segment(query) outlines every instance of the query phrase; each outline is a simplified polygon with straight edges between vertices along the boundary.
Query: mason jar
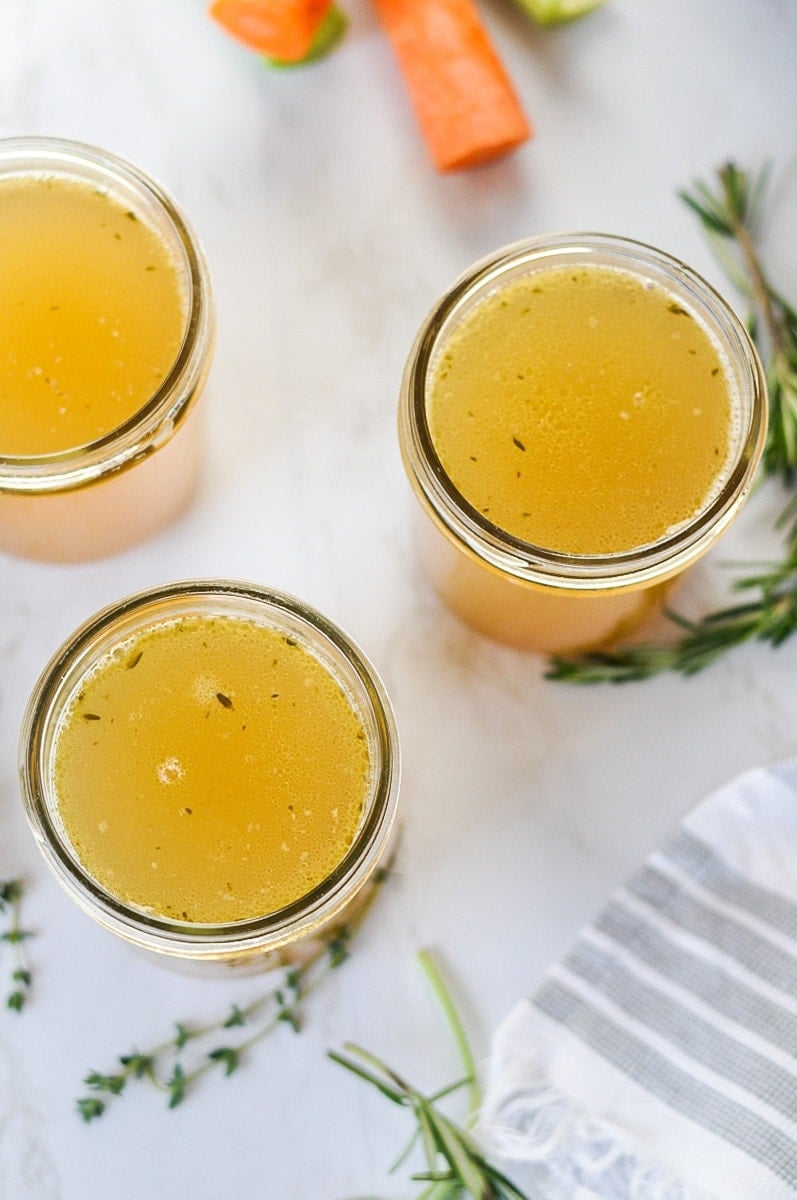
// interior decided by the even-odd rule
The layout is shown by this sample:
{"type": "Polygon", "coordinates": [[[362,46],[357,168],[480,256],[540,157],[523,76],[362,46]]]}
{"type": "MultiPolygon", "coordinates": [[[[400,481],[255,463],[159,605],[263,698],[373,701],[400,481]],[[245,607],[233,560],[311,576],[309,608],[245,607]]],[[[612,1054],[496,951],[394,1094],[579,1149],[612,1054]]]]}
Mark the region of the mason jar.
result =
{"type": "Polygon", "coordinates": [[[22,258],[23,268],[6,276],[7,303],[0,343],[0,370],[19,371],[3,383],[10,403],[24,403],[12,390],[36,386],[29,411],[42,402],[44,441],[34,429],[21,444],[10,444],[8,422],[0,430],[0,550],[26,558],[69,562],[110,555],[149,536],[184,510],[196,487],[203,443],[197,408],[211,361],[214,336],[214,312],[207,263],[196,237],[174,201],[137,167],[93,146],[40,136],[0,140],[0,230],[22,258]],[[127,303],[129,312],[145,312],[147,300],[131,300],[133,285],[154,287],[156,265],[146,260],[133,267],[126,257],[141,243],[141,254],[154,247],[176,283],[166,303],[159,292],[151,301],[153,327],[174,330],[162,363],[146,378],[149,338],[141,335],[142,351],[125,346],[125,332],[95,306],[127,303]],[[136,371],[135,407],[115,424],[112,408],[104,424],[65,428],[80,410],[111,402],[94,397],[90,403],[83,391],[101,370],[103,383],[96,386],[118,406],[136,371]],[[19,333],[16,322],[33,307],[37,312],[34,333],[19,333]],[[63,203],[64,213],[42,206],[41,190],[50,191],[49,205],[63,203]],[[107,204],[108,214],[94,214],[92,205],[107,204]],[[41,216],[40,228],[33,219],[32,205],[41,216]],[[7,229],[2,228],[3,204],[7,209],[7,229]],[[60,377],[71,370],[69,387],[60,377]],[[26,278],[41,273],[35,286],[26,278]]]}
{"type": "MultiPolygon", "coordinates": [[[[511,245],[472,266],[437,302],[419,330],[404,371],[399,408],[399,438],[405,468],[418,503],[417,542],[420,561],[441,599],[458,618],[486,636],[527,651],[566,653],[598,649],[626,638],[659,609],[676,580],[716,542],[738,513],[750,490],[766,434],[766,390],[761,364],[744,326],[718,292],[689,267],[654,247],[619,237],[592,233],[534,238],[511,245]],[[453,481],[441,458],[430,418],[430,399],[437,375],[447,368],[463,329],[474,328],[480,312],[512,301],[526,285],[538,293],[547,279],[590,279],[594,271],[615,273],[643,292],[656,291],[672,322],[669,333],[680,355],[693,354],[687,331],[717,358],[709,374],[723,378],[728,398],[728,449],[716,477],[695,509],[653,537],[606,550],[580,545],[575,549],[548,544],[501,526],[501,521],[453,481]]],[[[589,479],[568,480],[578,449],[566,444],[556,471],[579,505],[584,523],[623,487],[622,472],[601,481],[601,500],[589,479]]],[[[532,474],[539,466],[533,436],[512,437],[518,466],[532,474]]],[[[485,385],[485,400],[499,420],[504,382],[496,368],[496,383],[485,385]]],[[[704,396],[698,388],[689,395],[698,440],[704,396]]],[[[601,321],[590,314],[584,329],[600,347],[601,321]]],[[[616,398],[619,416],[633,422],[632,399],[616,398]]],[[[535,329],[533,304],[523,309],[531,339],[535,329]]],[[[491,353],[487,333],[474,352],[491,353]]],[[[574,367],[570,358],[558,365],[561,374],[574,367]]],[[[668,490],[665,480],[652,502],[668,490]]],[[[665,365],[671,349],[663,347],[665,365]]]]}
{"type": "Polygon", "coordinates": [[[45,861],[72,900],[105,929],[174,965],[245,973],[305,961],[362,918],[392,856],[400,778],[399,740],[390,701],[372,665],[341,629],[301,601],[254,584],[224,580],[195,580],[154,587],[106,608],[83,624],[54,655],[37,682],[24,716],[20,744],[21,790],[30,826],[45,861]],[[305,886],[301,863],[321,848],[315,826],[308,832],[292,823],[317,806],[320,820],[338,821],[338,806],[352,806],[352,830],[313,886],[305,886]],[[162,896],[138,881],[152,866],[152,877],[171,871],[162,896]],[[192,664],[190,680],[168,666],[170,654],[185,654],[192,664]],[[236,679],[223,676],[228,654],[245,654],[236,679]],[[303,799],[303,771],[318,771],[319,786],[303,799]],[[235,779],[240,769],[252,795],[241,809],[235,779]],[[350,744],[365,764],[361,777],[349,770],[350,744]],[[284,895],[276,907],[272,903],[278,870],[284,895]],[[284,704],[282,724],[270,724],[275,704],[284,704]],[[156,813],[148,798],[157,769],[156,813]],[[344,722],[326,733],[329,711],[344,722]],[[112,739],[103,751],[91,749],[103,735],[112,739]],[[328,775],[338,790],[325,800],[328,775]],[[243,650],[228,639],[249,638],[243,650]],[[266,850],[249,843],[262,836],[266,850]],[[150,677],[141,674],[150,656],[150,677]],[[288,867],[275,861],[282,850],[288,867]]]}

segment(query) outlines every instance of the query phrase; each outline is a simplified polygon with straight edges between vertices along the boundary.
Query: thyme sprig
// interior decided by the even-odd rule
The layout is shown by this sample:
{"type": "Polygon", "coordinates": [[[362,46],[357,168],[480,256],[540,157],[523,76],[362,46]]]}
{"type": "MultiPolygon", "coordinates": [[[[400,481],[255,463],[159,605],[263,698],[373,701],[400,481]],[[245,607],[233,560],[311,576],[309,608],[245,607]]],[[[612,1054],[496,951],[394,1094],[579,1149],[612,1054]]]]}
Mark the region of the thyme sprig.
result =
{"type": "Polygon", "coordinates": [[[385,866],[376,869],[346,924],[338,923],[324,936],[319,936],[311,953],[307,953],[301,962],[283,967],[278,982],[244,1006],[232,1005],[221,1018],[199,1027],[177,1021],[172,1035],[145,1052],[134,1050],[118,1057],[116,1066],[109,1074],[92,1070],[82,1080],[91,1093],[76,1100],[77,1111],[86,1124],[104,1115],[111,1100],[121,1096],[132,1081],[144,1082],[163,1095],[170,1110],[179,1106],[201,1078],[216,1068],[229,1078],[236,1071],[257,1044],[282,1025],[299,1034],[302,1027],[304,1002],[350,957],[352,941],[392,868],[392,860],[385,866]],[[182,1055],[189,1043],[199,1054],[190,1067],[182,1055]],[[227,1036],[229,1030],[250,1029],[247,1036],[227,1036]],[[219,1037],[226,1039],[214,1045],[211,1040],[219,1037]]]}
{"type": "Polygon", "coordinates": [[[329,1051],[330,1058],[375,1088],[394,1104],[411,1110],[416,1126],[413,1135],[390,1169],[391,1173],[399,1168],[418,1144],[422,1147],[427,1169],[411,1174],[410,1180],[423,1185],[416,1200],[508,1200],[526,1200],[524,1194],[487,1159],[482,1149],[470,1131],[481,1101],[481,1091],[472,1054],[464,1028],[442,976],[428,951],[422,951],[418,957],[444,1012],[460,1056],[464,1072],[462,1078],[430,1094],[425,1094],[373,1053],[354,1043],[345,1043],[345,1053],[329,1051]],[[465,1087],[469,1093],[468,1113],[465,1125],[458,1124],[441,1111],[439,1102],[465,1087]]]}
{"type": "Polygon", "coordinates": [[[13,960],[10,976],[10,990],[6,996],[6,1007],[12,1011],[19,1013],[23,1010],[28,998],[32,980],[31,972],[27,964],[22,944],[33,935],[31,931],[21,927],[21,904],[24,891],[23,882],[18,878],[0,882],[0,913],[8,917],[7,925],[0,933],[0,942],[4,943],[12,948],[13,960]]]}
{"type": "Polygon", "coordinates": [[[302,1003],[318,989],[330,973],[336,970],[348,959],[352,929],[339,925],[332,936],[321,943],[319,950],[306,962],[282,970],[279,982],[242,1007],[234,1003],[219,1020],[197,1027],[177,1021],[172,1036],[144,1052],[135,1050],[118,1058],[118,1066],[108,1074],[91,1070],[83,1079],[91,1094],[78,1099],[76,1103],[78,1113],[86,1123],[103,1116],[111,1099],[122,1095],[133,1080],[147,1083],[164,1096],[169,1109],[177,1108],[204,1075],[216,1069],[228,1077],[236,1071],[253,1048],[283,1024],[296,1033],[302,1031],[302,1003]],[[204,1046],[191,1067],[184,1061],[183,1052],[189,1045],[198,1048],[204,1046]],[[228,1031],[251,1029],[248,1035],[227,1037],[228,1031]],[[209,1040],[220,1036],[226,1039],[214,1045],[209,1040]]]}
{"type": "MultiPolygon", "coordinates": [[[[725,273],[752,306],[748,326],[764,362],[769,398],[769,426],[762,462],[763,474],[778,477],[785,485],[793,485],[797,474],[797,312],[779,293],[766,275],[757,250],[757,234],[768,171],[753,176],[729,162],[718,170],[716,191],[701,182],[678,194],[700,220],[725,273]]],[[[749,641],[768,642],[776,648],[797,629],[797,499],[792,499],[775,526],[787,529],[783,559],[763,564],[752,574],[746,573],[732,583],[731,590],[744,599],[692,621],[669,610],[664,613],[682,633],[670,643],[645,643],[620,646],[611,650],[550,658],[546,678],[575,683],[623,682],[646,679],[670,670],[688,677],[703,669],[731,649],[749,641]]]]}

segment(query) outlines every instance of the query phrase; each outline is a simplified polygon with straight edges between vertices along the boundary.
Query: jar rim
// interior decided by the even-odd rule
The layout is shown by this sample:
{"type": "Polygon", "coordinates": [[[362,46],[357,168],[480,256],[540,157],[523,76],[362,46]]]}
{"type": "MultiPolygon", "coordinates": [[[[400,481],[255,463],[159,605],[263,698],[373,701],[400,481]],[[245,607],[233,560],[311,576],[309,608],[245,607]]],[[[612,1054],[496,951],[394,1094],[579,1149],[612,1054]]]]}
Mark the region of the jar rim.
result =
{"type": "Polygon", "coordinates": [[[93,441],[60,451],[33,455],[0,455],[0,492],[31,493],[66,491],[89,484],[133,465],[168,441],[182,423],[199,394],[209,366],[215,331],[215,315],[208,264],[201,244],[175,199],[157,182],[137,166],[110,152],[80,141],[42,136],[0,138],[0,177],[56,175],[124,191],[133,203],[146,204],[166,225],[183,258],[185,316],[182,343],[164,379],[140,408],[122,423],[93,441]]]}
{"type": "Polygon", "coordinates": [[[38,679],[23,717],[19,748],[19,768],[22,797],[28,820],[40,850],[59,883],[80,907],[106,928],[143,948],[188,959],[208,959],[272,951],[311,933],[339,913],[375,870],[389,841],[395,820],[401,773],[398,733],[390,700],[373,665],[346,633],[316,610],[291,595],[248,582],[224,579],[195,579],[154,586],[105,607],[83,623],[55,653],[38,679]],[[59,824],[50,767],[54,755],[59,715],[78,683],[99,660],[138,631],[200,613],[246,618],[293,635],[314,655],[343,688],[363,723],[372,757],[370,790],[364,804],[364,815],[349,850],[331,874],[304,896],[274,912],[233,922],[191,922],[147,913],[109,893],[83,866],[59,824]]]}
{"type": "Polygon", "coordinates": [[[717,290],[681,260],[644,242],[607,233],[578,232],[528,238],[503,247],[469,267],[433,306],[418,331],[404,370],[399,407],[399,434],[407,474],[426,512],[470,556],[521,582],[562,589],[587,591],[630,588],[663,579],[682,570],[705,551],[730,521],[750,489],[766,436],[766,382],[758,354],[743,324],[717,290]],[[604,554],[564,553],[528,542],[501,529],[469,502],[449,478],[437,454],[429,428],[427,412],[427,386],[433,362],[459,316],[504,283],[543,266],[569,265],[574,260],[586,265],[611,266],[657,284],[675,296],[680,296],[711,323],[712,332],[720,339],[739,393],[737,402],[745,423],[738,440],[736,457],[717,493],[692,517],[656,541],[629,550],[604,554]]]}

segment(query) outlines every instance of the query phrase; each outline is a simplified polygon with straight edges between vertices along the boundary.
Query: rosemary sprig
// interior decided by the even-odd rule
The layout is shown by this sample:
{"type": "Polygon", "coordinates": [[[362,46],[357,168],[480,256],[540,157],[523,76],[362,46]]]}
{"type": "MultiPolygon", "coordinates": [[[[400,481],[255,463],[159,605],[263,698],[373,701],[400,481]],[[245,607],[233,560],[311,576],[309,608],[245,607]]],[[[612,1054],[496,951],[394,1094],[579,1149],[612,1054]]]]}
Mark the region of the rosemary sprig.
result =
{"type": "Polygon", "coordinates": [[[411,1110],[417,1125],[412,1137],[391,1168],[391,1172],[397,1170],[418,1143],[422,1146],[427,1169],[411,1174],[411,1181],[424,1185],[416,1200],[507,1200],[526,1200],[524,1194],[488,1160],[468,1128],[472,1123],[480,1103],[481,1093],[472,1055],[464,1028],[442,977],[431,955],[424,951],[419,954],[419,960],[442,1007],[459,1052],[465,1074],[461,1079],[429,1095],[422,1092],[375,1055],[356,1044],[346,1042],[345,1053],[330,1051],[328,1057],[374,1087],[391,1102],[411,1110]],[[439,1101],[465,1087],[469,1088],[469,1107],[466,1126],[458,1124],[440,1110],[439,1101]]]}
{"type": "Polygon", "coordinates": [[[21,928],[21,903],[24,890],[22,881],[17,878],[0,882],[0,913],[5,914],[9,917],[7,927],[0,932],[0,941],[12,947],[13,953],[13,963],[10,976],[11,989],[6,996],[6,1007],[12,1011],[20,1013],[26,1004],[32,981],[32,977],[24,955],[23,942],[32,936],[32,931],[21,928]]]}
{"type": "Polygon", "coordinates": [[[757,228],[769,171],[765,168],[755,178],[728,162],[717,171],[719,188],[714,194],[704,183],[697,182],[691,191],[680,191],[679,196],[698,216],[720,262],[729,278],[751,305],[749,327],[766,367],[769,403],[769,428],[763,463],[764,473],[780,476],[785,483],[793,484],[797,467],[797,312],[774,287],[765,272],[756,249],[757,228]]]}
{"type": "MultiPolygon", "coordinates": [[[[717,171],[718,186],[715,192],[700,181],[679,196],[697,214],[727,276],[752,305],[748,324],[765,366],[769,397],[769,426],[762,462],[763,472],[791,486],[797,474],[797,312],[776,290],[763,269],[756,247],[756,233],[767,176],[766,169],[754,177],[729,162],[717,171]]],[[[731,588],[745,599],[692,621],[670,611],[665,614],[682,632],[672,643],[646,643],[621,646],[611,650],[550,658],[546,678],[576,683],[623,682],[646,679],[670,670],[688,676],[702,670],[730,649],[749,641],[768,642],[776,648],[797,629],[797,512],[793,498],[775,526],[788,528],[782,561],[762,564],[757,573],[736,579],[731,588]]]]}
{"type": "MultiPolygon", "coordinates": [[[[555,657],[550,660],[546,677],[555,680],[582,683],[612,682],[617,683],[646,679],[669,670],[687,676],[695,674],[713,662],[728,650],[749,641],[768,642],[776,648],[797,629],[797,519],[793,519],[787,539],[786,553],[780,562],[761,564],[759,571],[734,580],[731,591],[744,594],[744,601],[712,612],[693,622],[669,610],[664,614],[684,632],[672,645],[649,643],[623,646],[615,650],[597,651],[572,657],[555,657]]],[[[793,501],[781,518],[782,523],[794,515],[793,501]]]]}
{"type": "Polygon", "coordinates": [[[77,1111],[86,1123],[103,1116],[111,1099],[122,1095],[131,1081],[142,1081],[151,1085],[165,1097],[168,1109],[177,1108],[200,1078],[217,1068],[228,1078],[236,1071],[252,1048],[281,1025],[285,1025],[297,1034],[302,1029],[302,1004],[322,983],[331,972],[339,968],[349,956],[350,931],[348,927],[338,927],[309,961],[282,971],[280,982],[243,1007],[233,1004],[223,1017],[205,1025],[193,1027],[181,1022],[175,1024],[172,1036],[145,1052],[135,1050],[118,1058],[118,1067],[108,1074],[91,1070],[83,1080],[92,1093],[77,1100],[77,1111]],[[241,1028],[252,1029],[246,1037],[237,1036],[203,1050],[192,1066],[184,1064],[182,1052],[189,1045],[208,1044],[208,1040],[241,1028]]]}

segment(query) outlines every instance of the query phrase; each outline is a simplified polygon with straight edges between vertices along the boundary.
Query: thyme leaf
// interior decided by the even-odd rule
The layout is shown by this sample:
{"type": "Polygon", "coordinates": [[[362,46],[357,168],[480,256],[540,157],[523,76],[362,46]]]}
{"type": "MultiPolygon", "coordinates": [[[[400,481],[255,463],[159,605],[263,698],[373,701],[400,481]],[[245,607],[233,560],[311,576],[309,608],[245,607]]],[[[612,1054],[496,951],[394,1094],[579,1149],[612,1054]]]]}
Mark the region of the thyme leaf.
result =
{"type": "Polygon", "coordinates": [[[222,1027],[226,1029],[245,1024],[246,1017],[243,1011],[235,1004],[233,1004],[230,1015],[223,1023],[222,1027]]]}
{"type": "Polygon", "coordinates": [[[97,1097],[85,1097],[77,1101],[78,1110],[83,1120],[87,1123],[103,1115],[106,1106],[104,1102],[97,1097]]]}
{"type": "Polygon", "coordinates": [[[165,1087],[169,1096],[168,1103],[168,1107],[172,1109],[178,1106],[184,1100],[188,1081],[183,1068],[180,1063],[176,1063],[173,1067],[171,1075],[165,1082],[165,1087]]]}
{"type": "Polygon", "coordinates": [[[241,1054],[240,1050],[229,1046],[221,1046],[209,1052],[208,1057],[211,1061],[222,1063],[224,1067],[224,1073],[228,1076],[234,1072],[240,1064],[241,1058],[241,1054]]]}

